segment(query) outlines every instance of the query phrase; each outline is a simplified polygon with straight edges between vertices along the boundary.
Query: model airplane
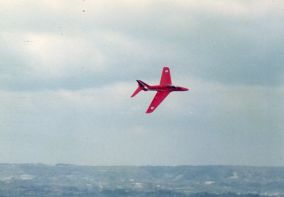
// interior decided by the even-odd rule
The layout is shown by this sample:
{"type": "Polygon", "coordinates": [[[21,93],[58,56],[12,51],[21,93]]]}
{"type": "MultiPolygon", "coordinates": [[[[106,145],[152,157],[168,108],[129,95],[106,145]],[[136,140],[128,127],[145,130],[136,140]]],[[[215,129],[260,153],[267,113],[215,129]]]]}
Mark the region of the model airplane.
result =
{"type": "Polygon", "coordinates": [[[158,85],[151,86],[140,80],[137,80],[138,84],[138,87],[131,97],[133,97],[137,94],[142,90],[147,91],[157,91],[157,92],[146,113],[152,113],[167,96],[173,91],[188,91],[188,89],[183,87],[177,86],[173,86],[171,81],[170,70],[168,67],[164,67],[163,70],[160,82],[160,84],[158,85]]]}

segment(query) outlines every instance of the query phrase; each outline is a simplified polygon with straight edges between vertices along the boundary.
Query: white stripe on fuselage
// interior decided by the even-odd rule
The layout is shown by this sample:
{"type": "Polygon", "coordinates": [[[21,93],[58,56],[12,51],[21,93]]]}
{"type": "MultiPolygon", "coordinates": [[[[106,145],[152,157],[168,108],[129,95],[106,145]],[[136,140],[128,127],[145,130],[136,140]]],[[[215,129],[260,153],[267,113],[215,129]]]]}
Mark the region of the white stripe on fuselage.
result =
{"type": "Polygon", "coordinates": [[[168,91],[170,90],[160,89],[149,89],[145,88],[147,92],[148,91],[168,91]]]}

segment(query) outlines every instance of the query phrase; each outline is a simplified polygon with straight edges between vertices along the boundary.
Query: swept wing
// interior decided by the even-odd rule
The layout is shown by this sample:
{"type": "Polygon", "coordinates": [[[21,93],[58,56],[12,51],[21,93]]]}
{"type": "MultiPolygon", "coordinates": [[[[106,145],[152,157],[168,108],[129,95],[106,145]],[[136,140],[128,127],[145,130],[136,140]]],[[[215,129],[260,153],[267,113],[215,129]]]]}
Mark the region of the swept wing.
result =
{"type": "Polygon", "coordinates": [[[146,112],[147,113],[152,113],[159,105],[169,94],[171,92],[162,91],[158,91],[152,101],[149,107],[146,112]]]}
{"type": "Polygon", "coordinates": [[[170,69],[168,67],[164,67],[162,73],[161,79],[160,81],[160,85],[170,85],[172,84],[171,80],[170,69]]]}

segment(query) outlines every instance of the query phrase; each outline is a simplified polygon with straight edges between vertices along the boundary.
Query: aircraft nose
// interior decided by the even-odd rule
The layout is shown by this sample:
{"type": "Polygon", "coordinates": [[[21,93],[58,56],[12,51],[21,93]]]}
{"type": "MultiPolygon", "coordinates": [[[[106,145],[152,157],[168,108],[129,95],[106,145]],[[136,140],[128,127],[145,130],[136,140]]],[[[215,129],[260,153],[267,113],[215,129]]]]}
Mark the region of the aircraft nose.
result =
{"type": "Polygon", "coordinates": [[[184,91],[188,91],[190,89],[184,88],[183,89],[184,91]]]}

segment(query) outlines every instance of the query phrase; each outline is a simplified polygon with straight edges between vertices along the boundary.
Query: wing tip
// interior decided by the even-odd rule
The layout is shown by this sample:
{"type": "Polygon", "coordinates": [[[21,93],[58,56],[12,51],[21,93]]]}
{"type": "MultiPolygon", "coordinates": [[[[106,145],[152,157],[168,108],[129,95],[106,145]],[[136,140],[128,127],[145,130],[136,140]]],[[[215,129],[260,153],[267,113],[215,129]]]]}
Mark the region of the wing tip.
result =
{"type": "Polygon", "coordinates": [[[156,108],[152,106],[151,107],[150,106],[146,112],[147,113],[152,113],[156,108]]]}
{"type": "Polygon", "coordinates": [[[163,70],[165,73],[170,73],[170,68],[168,67],[164,67],[163,70]]]}

